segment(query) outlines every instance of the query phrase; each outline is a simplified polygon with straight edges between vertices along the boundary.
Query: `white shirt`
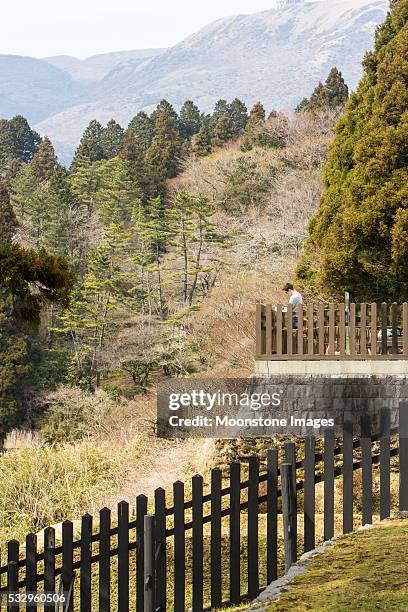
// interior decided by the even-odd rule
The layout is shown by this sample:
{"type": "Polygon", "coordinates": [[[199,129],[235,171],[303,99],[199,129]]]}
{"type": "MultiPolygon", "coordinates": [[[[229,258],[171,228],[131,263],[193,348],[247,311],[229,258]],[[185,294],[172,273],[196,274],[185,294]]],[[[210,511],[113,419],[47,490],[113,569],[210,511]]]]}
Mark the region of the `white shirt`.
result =
{"type": "Polygon", "coordinates": [[[289,304],[291,304],[293,308],[293,312],[297,314],[298,314],[298,310],[301,305],[303,304],[303,300],[302,296],[298,291],[294,290],[289,300],[289,304]]]}

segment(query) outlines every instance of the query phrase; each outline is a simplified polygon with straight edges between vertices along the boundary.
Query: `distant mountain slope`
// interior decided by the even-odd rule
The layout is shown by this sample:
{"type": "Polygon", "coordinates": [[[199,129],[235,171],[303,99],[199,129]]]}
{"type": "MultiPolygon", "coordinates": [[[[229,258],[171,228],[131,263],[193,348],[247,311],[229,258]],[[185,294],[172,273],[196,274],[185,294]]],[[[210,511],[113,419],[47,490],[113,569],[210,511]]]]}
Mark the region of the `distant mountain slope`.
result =
{"type": "Polygon", "coordinates": [[[299,100],[312,92],[317,82],[326,77],[331,67],[335,65],[342,71],[348,84],[355,89],[361,74],[361,61],[366,51],[372,47],[374,30],[384,19],[388,8],[388,0],[327,0],[309,3],[293,0],[283,6],[252,15],[239,15],[216,21],[160,55],[139,64],[130,62],[115,69],[93,88],[91,100],[39,123],[35,128],[68,147],[74,147],[90,119],[94,117],[102,121],[112,117],[125,124],[139,109],[157,103],[163,96],[178,107],[185,99],[192,98],[205,112],[212,108],[217,99],[239,97],[249,105],[261,99],[268,108],[293,109],[299,100]]]}
{"type": "Polygon", "coordinates": [[[73,81],[70,75],[45,61],[23,56],[11,55],[0,55],[0,118],[10,118],[18,114],[24,115],[31,123],[35,123],[58,112],[67,107],[77,103],[81,89],[79,85],[73,81]]]}
{"type": "Polygon", "coordinates": [[[85,81],[96,81],[102,79],[118,66],[124,63],[133,62],[136,66],[147,59],[163,53],[166,49],[140,49],[142,50],[121,51],[96,55],[82,60],[71,56],[63,55],[43,58],[49,63],[69,73],[74,80],[85,81]]]}

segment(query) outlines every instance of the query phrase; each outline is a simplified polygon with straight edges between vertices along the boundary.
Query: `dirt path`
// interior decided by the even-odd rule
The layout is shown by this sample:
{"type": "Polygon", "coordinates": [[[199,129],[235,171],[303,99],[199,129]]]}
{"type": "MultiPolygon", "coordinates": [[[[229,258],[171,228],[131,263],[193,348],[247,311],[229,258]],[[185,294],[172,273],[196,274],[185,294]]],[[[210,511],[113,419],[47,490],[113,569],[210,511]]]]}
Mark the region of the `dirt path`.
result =
{"type": "Polygon", "coordinates": [[[134,503],[134,498],[140,494],[144,494],[151,498],[155,489],[161,487],[170,491],[174,482],[178,480],[186,481],[195,474],[204,472],[214,451],[214,440],[184,440],[172,441],[160,439],[150,436],[146,442],[148,447],[144,457],[139,459],[135,467],[127,481],[116,495],[107,503],[113,510],[119,501],[124,500],[134,503]]]}

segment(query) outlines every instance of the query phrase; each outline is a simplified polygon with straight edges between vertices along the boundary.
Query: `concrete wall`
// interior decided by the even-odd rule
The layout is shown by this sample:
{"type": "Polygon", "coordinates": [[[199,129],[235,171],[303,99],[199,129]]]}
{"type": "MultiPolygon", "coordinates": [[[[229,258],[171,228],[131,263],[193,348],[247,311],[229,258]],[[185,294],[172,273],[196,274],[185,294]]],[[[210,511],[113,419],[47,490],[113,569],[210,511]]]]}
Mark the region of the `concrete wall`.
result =
{"type": "Polygon", "coordinates": [[[408,360],[337,360],[296,360],[283,361],[273,360],[260,360],[255,362],[255,376],[277,376],[284,375],[288,376],[309,375],[322,375],[326,376],[337,375],[360,376],[358,375],[368,376],[373,375],[378,376],[401,375],[408,376],[408,360]]]}

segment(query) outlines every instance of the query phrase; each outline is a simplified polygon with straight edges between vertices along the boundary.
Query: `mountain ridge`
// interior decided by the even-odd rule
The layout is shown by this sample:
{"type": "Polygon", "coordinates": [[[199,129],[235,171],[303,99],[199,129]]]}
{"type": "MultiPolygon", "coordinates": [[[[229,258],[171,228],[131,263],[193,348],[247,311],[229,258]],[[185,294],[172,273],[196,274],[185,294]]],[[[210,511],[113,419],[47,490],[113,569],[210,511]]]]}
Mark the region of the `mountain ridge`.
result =
{"type": "Polygon", "coordinates": [[[104,123],[113,117],[124,126],[140,110],[150,109],[164,97],[178,109],[186,99],[193,99],[203,112],[208,112],[218,99],[240,97],[249,106],[260,99],[268,109],[292,110],[303,97],[310,95],[318,81],[325,78],[332,66],[336,65],[342,72],[350,88],[354,89],[362,73],[361,62],[366,51],[372,47],[375,27],[383,21],[388,9],[388,2],[384,0],[323,0],[323,2],[291,2],[285,6],[247,15],[235,15],[212,22],[174,46],[150,58],[131,59],[118,64],[77,98],[77,103],[38,122],[35,127],[41,134],[49,136],[57,145],[58,151],[73,151],[84,129],[91,119],[95,118],[104,123]]]}

